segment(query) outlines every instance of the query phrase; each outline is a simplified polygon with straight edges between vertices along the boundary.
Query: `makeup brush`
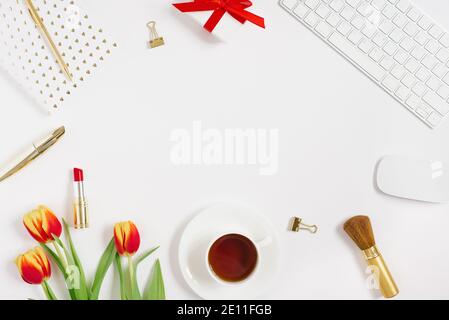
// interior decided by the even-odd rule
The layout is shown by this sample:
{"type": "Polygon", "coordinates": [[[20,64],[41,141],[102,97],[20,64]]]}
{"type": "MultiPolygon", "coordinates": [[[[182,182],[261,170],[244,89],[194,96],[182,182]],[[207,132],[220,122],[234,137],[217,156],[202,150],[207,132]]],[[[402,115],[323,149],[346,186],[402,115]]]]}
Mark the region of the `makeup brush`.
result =
{"type": "Polygon", "coordinates": [[[373,267],[375,272],[374,274],[378,276],[377,280],[382,294],[386,298],[391,298],[398,294],[399,291],[388,269],[382,256],[376,246],[373,231],[369,217],[358,215],[360,216],[355,216],[346,221],[343,227],[345,231],[349,236],[362,251],[364,257],[368,265],[373,267]]]}

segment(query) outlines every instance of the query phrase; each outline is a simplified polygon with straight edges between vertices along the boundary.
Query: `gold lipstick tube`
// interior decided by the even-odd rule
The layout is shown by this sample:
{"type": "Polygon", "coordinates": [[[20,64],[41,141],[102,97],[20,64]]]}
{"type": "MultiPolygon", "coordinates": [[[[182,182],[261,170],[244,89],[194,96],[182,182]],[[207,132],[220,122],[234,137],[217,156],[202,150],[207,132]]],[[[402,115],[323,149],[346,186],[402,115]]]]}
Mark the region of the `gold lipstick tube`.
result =
{"type": "Polygon", "coordinates": [[[374,267],[377,273],[379,286],[382,294],[385,298],[391,298],[395,296],[400,292],[382,256],[378,250],[376,246],[372,246],[372,247],[362,251],[365,259],[368,265],[374,267]]]}

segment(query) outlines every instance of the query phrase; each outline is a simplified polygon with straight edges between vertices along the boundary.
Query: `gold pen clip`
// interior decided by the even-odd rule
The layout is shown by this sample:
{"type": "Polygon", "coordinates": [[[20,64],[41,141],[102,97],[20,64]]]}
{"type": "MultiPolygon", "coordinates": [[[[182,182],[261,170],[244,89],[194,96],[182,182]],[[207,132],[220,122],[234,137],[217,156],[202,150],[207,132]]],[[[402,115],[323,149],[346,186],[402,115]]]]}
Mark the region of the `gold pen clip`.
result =
{"type": "Polygon", "coordinates": [[[317,232],[318,231],[318,227],[315,225],[309,225],[302,223],[302,218],[297,217],[293,217],[292,219],[291,226],[290,230],[295,232],[299,232],[301,230],[306,230],[313,234],[317,232]]]}
{"type": "Polygon", "coordinates": [[[65,133],[65,127],[63,126],[54,131],[51,136],[47,138],[37,145],[33,143],[34,150],[21,161],[10,170],[0,177],[0,182],[15,174],[41,155],[57,142],[65,133]]]}

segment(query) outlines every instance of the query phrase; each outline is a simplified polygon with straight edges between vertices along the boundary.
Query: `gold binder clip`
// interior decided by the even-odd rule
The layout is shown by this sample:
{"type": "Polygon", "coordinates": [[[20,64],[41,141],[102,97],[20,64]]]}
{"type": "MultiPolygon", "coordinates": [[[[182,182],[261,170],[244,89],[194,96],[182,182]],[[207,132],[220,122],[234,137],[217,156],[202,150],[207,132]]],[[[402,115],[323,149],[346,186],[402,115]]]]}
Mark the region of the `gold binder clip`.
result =
{"type": "Polygon", "coordinates": [[[155,48],[161,46],[165,44],[164,41],[163,37],[159,37],[159,36],[155,27],[156,23],[155,21],[149,21],[151,22],[147,23],[147,27],[149,28],[150,34],[150,39],[149,44],[150,48],[155,48]]]}
{"type": "Polygon", "coordinates": [[[315,225],[309,225],[302,223],[302,219],[298,217],[293,217],[292,219],[291,226],[290,230],[295,232],[299,232],[301,230],[307,230],[312,233],[314,234],[315,233],[318,231],[318,227],[315,225]]]}

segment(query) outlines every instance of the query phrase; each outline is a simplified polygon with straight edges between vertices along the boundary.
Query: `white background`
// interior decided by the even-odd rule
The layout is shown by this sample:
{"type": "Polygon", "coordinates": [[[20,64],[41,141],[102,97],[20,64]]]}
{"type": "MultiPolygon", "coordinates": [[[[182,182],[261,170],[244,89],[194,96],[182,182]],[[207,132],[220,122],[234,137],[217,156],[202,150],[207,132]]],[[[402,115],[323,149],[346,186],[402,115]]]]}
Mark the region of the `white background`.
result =
{"type": "MultiPolygon", "coordinates": [[[[177,247],[182,229],[198,210],[217,201],[243,202],[259,209],[269,217],[279,233],[283,249],[282,271],[275,287],[270,288],[260,297],[272,299],[293,299],[338,298],[371,299],[379,297],[365,287],[364,264],[359,252],[342,231],[342,223],[352,215],[363,213],[371,216],[378,244],[401,290],[399,298],[449,298],[449,207],[402,200],[383,195],[374,188],[373,175],[376,162],[385,154],[411,154],[433,159],[449,160],[449,122],[432,131],[279,7],[276,1],[256,0],[250,11],[266,18],[266,31],[247,23],[244,27],[228,16],[224,17],[212,36],[200,27],[211,13],[180,14],[165,1],[82,0],[88,13],[120,45],[109,59],[57,114],[48,117],[4,74],[0,73],[0,163],[4,162],[38,137],[61,125],[66,125],[67,133],[61,142],[19,174],[0,184],[0,284],[0,299],[44,298],[40,288],[27,285],[19,277],[13,261],[16,255],[35,245],[21,224],[22,216],[38,204],[45,204],[71,221],[71,168],[78,165],[85,169],[92,224],[90,229],[73,233],[88,275],[92,275],[100,255],[112,235],[113,223],[129,219],[135,221],[141,233],[143,250],[158,244],[169,299],[197,299],[182,278],[177,263],[177,247]],[[175,166],[170,161],[170,133],[177,128],[190,129],[197,119],[207,128],[256,128],[280,130],[279,172],[272,176],[260,176],[256,166],[175,166]],[[294,214],[320,227],[318,235],[286,232],[288,221],[294,214]],[[148,37],[145,23],[156,19],[159,33],[166,39],[166,46],[152,50],[145,48],[148,37]]],[[[418,0],[418,4],[449,28],[449,3],[444,0],[418,0]]],[[[100,294],[104,298],[118,298],[118,287],[113,285],[111,271],[100,294]]],[[[150,266],[149,260],[138,275],[146,280],[150,266]]],[[[58,295],[63,296],[61,281],[52,280],[58,295]]]]}

